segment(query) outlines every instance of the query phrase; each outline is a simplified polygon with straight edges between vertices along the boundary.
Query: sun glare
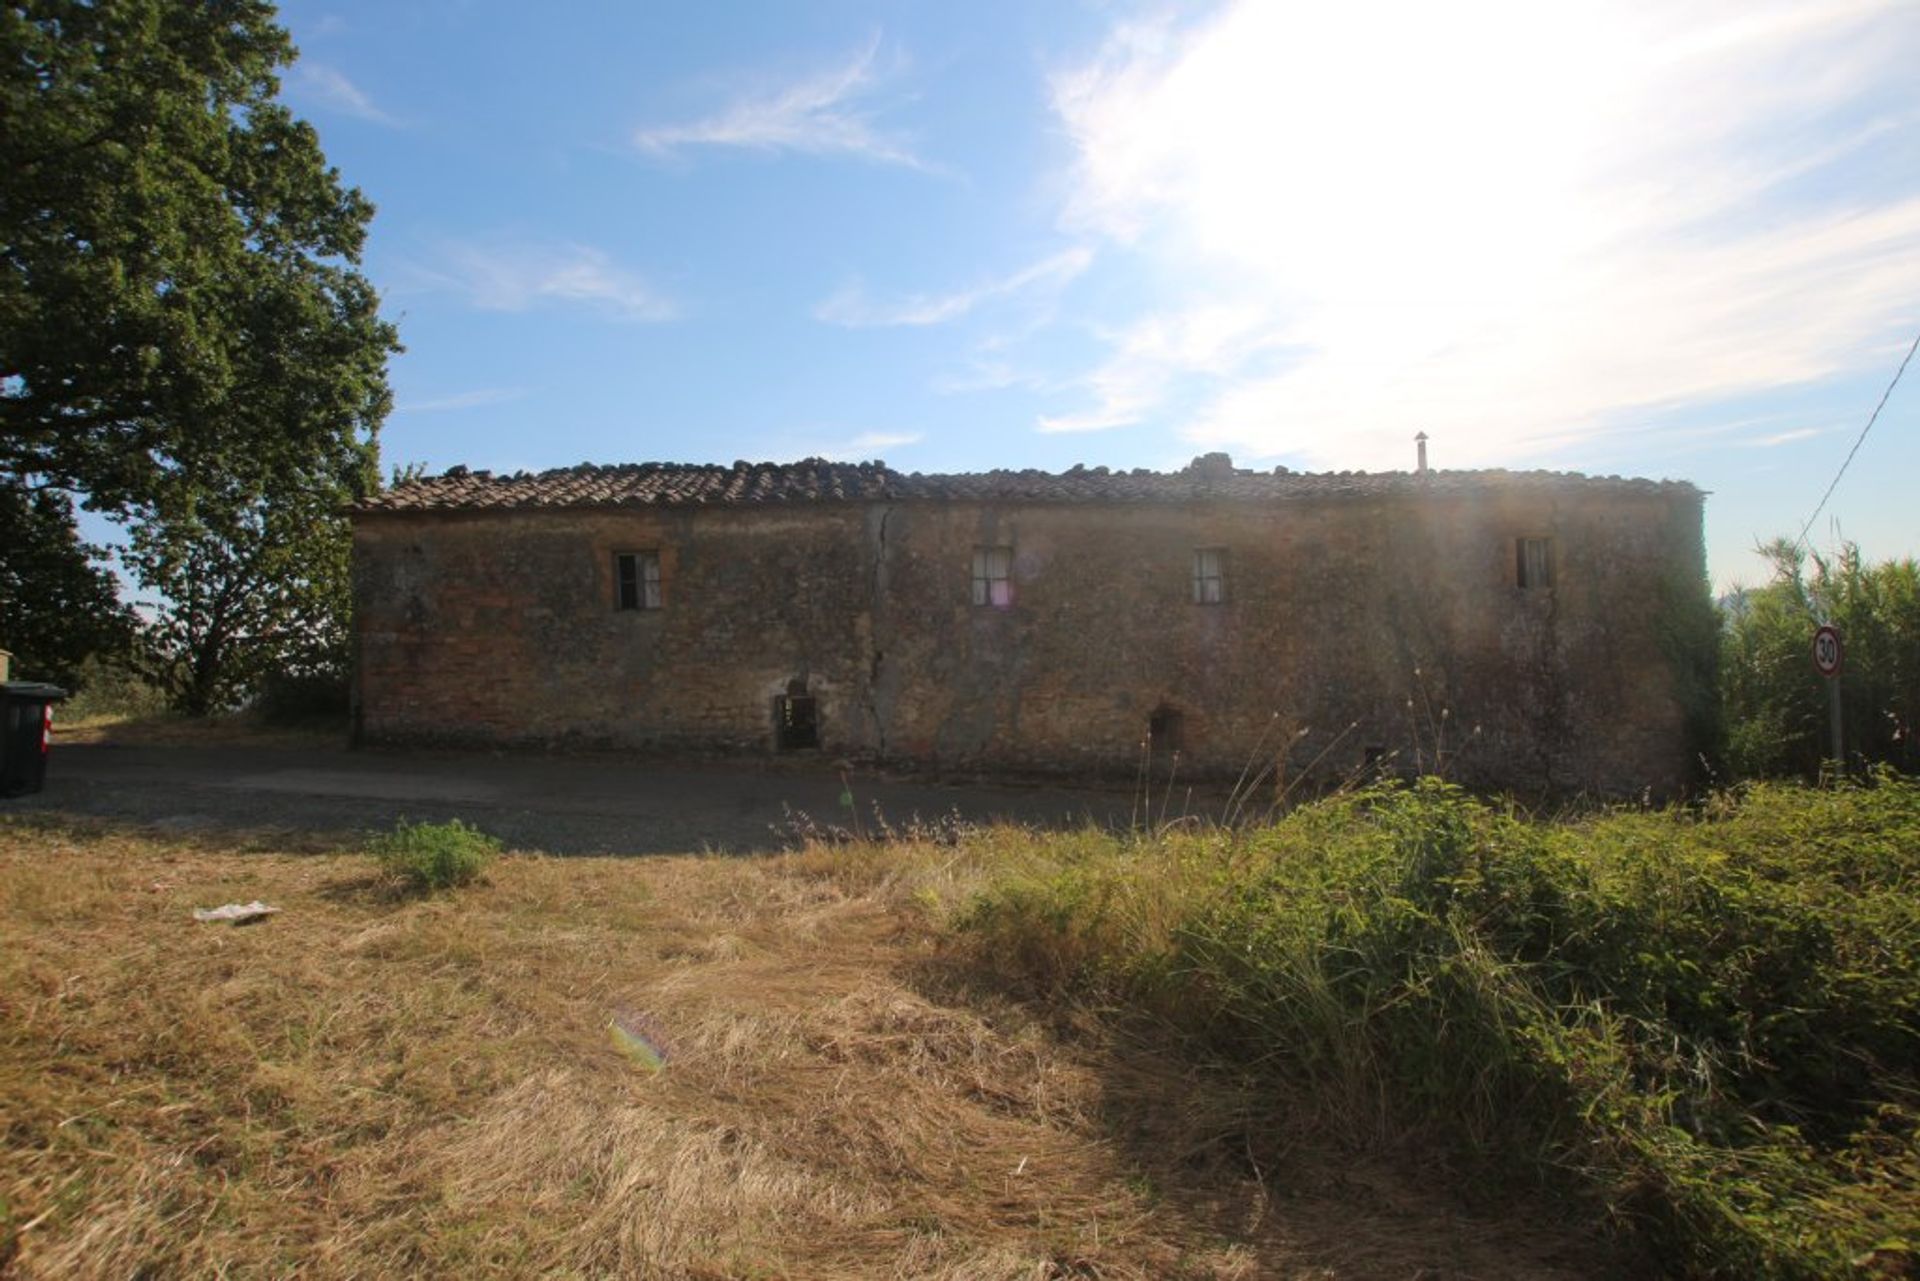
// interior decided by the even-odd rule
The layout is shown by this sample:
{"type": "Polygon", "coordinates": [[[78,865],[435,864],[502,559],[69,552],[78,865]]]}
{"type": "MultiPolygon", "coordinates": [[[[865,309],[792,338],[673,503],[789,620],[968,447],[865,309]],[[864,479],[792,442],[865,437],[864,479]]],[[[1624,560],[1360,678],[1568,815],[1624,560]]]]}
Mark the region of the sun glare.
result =
{"type": "Polygon", "coordinates": [[[1195,439],[1325,465],[1404,466],[1404,438],[1420,427],[1447,430],[1453,464],[1552,454],[1623,412],[1830,371],[1863,337],[1880,331],[1920,286],[1920,208],[1910,199],[1868,216],[1813,208],[1757,226],[1748,204],[1783,180],[1845,154],[1846,143],[1812,155],[1795,140],[1798,125],[1838,114],[1893,73],[1870,6],[1687,7],[1495,3],[1478,5],[1237,5],[1198,33],[1148,26],[1123,31],[1093,64],[1056,80],[1056,105],[1080,151],[1080,181],[1067,223],[1110,236],[1188,287],[1140,328],[1178,328],[1168,314],[1228,302],[1263,318],[1216,350],[1153,353],[1128,332],[1090,388],[1216,384],[1192,405],[1105,402],[1082,419],[1103,425],[1174,412],[1195,439]],[[1892,269],[1835,305],[1822,295],[1866,264],[1892,269]],[[1291,351],[1282,368],[1221,373],[1236,357],[1291,351]],[[1826,314],[1835,328],[1812,334],[1781,310],[1801,305],[1826,314]],[[1150,376],[1113,367],[1155,361],[1150,376]]]}

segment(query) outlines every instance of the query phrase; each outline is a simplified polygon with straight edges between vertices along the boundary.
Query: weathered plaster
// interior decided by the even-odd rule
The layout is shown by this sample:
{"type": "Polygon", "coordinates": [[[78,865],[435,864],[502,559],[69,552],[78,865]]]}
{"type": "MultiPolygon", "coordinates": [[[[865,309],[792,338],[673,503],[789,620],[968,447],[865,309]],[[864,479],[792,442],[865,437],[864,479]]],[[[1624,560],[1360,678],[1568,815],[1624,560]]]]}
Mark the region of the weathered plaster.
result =
{"type": "Polygon", "coordinates": [[[1181,713],[1183,772],[1229,777],[1283,743],[1289,768],[1338,777],[1383,747],[1405,768],[1445,750],[1450,775],[1475,784],[1617,793],[1678,788],[1691,770],[1670,638],[1661,631],[1675,581],[1705,587],[1698,496],[1584,491],[1573,484],[1524,492],[1259,503],[827,502],[705,507],[360,513],[355,532],[361,729],[369,739],[594,744],[772,751],[774,700],[799,678],[818,701],[823,751],[960,767],[1126,774],[1136,767],[1148,718],[1158,706],[1181,713]],[[658,550],[666,605],[656,612],[614,610],[613,552],[658,550]],[[972,550],[1012,545],[1014,604],[1005,610],[971,605],[972,550]],[[1197,547],[1227,548],[1227,601],[1193,605],[1189,577],[1197,547]],[[1551,590],[1516,586],[1515,538],[1551,536],[1555,561],[1551,590]]]}

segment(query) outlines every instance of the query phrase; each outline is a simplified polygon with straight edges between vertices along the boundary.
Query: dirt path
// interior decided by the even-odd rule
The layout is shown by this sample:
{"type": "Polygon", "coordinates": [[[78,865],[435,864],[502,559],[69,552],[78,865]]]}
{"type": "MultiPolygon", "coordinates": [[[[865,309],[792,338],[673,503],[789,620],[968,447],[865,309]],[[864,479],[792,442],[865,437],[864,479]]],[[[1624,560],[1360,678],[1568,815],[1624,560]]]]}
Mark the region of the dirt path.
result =
{"type": "Polygon", "coordinates": [[[849,771],[855,810],[843,807],[841,773],[829,763],[773,766],[755,762],[676,763],[640,758],[363,750],[307,745],[244,744],[140,746],[61,743],[55,750],[42,794],[0,802],[0,812],[58,811],[137,820],[175,830],[258,828],[340,831],[386,826],[402,815],[417,821],[463,818],[522,848],[558,853],[751,852],[780,847],[775,831],[796,810],[826,822],[872,824],[875,805],[893,822],[958,812],[977,823],[999,818],[1037,824],[1126,821],[1127,795],[1095,789],[954,785],[849,771]]]}

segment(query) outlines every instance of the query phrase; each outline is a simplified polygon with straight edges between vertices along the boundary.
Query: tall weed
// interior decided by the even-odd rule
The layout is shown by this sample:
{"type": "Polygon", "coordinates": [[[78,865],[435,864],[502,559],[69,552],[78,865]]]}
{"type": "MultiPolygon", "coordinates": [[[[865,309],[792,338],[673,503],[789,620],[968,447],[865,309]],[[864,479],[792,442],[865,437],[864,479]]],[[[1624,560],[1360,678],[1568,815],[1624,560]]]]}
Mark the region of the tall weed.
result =
{"type": "Polygon", "coordinates": [[[1884,773],[1869,784],[1824,791],[1764,784],[1693,809],[1629,811],[1553,825],[1477,800],[1438,780],[1383,785],[1309,806],[1260,831],[1078,839],[1069,857],[1027,859],[978,894],[955,921],[979,963],[1028,988],[1153,1021],[1195,1055],[1299,1085],[1329,1124],[1359,1141],[1409,1127],[1443,1136],[1484,1170],[1574,1181],[1603,1195],[1622,1225],[1686,1271],[1743,1276],[1832,1276],[1920,1244],[1920,1165],[1915,1156],[1920,1053],[1920,784],[1884,773]]]}

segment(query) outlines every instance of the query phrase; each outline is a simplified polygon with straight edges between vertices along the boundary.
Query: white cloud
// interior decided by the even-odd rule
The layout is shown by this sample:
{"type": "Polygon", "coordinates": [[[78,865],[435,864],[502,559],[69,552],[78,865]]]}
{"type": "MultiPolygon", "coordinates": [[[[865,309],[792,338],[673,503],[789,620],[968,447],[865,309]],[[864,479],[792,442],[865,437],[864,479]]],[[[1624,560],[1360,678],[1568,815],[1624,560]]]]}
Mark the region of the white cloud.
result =
{"type": "Polygon", "coordinates": [[[584,305],[620,320],[644,322],[671,320],[676,308],[637,274],[617,264],[601,249],[575,243],[509,238],[443,242],[431,262],[415,267],[415,273],[427,286],[454,290],[479,310],[517,312],[552,303],[584,305]]]}
{"type": "Polygon", "coordinates": [[[988,300],[1014,295],[1039,286],[1059,288],[1084,272],[1093,260],[1093,250],[1076,246],[1007,275],[957,292],[941,295],[916,295],[903,299],[883,302],[871,299],[859,282],[850,283],[816,306],[813,315],[823,322],[849,327],[931,326],[958,318],[988,300]]]}
{"type": "Polygon", "coordinates": [[[1153,414],[1184,379],[1223,379],[1244,368],[1254,357],[1278,345],[1267,310],[1256,303],[1198,302],[1179,310],[1145,316],[1122,333],[1108,336],[1114,351],[1110,358],[1083,381],[1083,391],[1093,395],[1094,407],[1039,419],[1039,431],[1051,433],[1090,432],[1133,424],[1153,414]]]}
{"type": "Polygon", "coordinates": [[[924,433],[900,431],[870,431],[846,439],[813,447],[804,451],[805,455],[840,461],[865,461],[874,460],[879,451],[912,446],[924,439],[924,433]]]}
{"type": "Polygon", "coordinates": [[[527,389],[518,387],[492,387],[418,400],[405,400],[397,405],[395,412],[422,413],[455,411],[518,400],[527,394],[527,389]]]}
{"type": "Polygon", "coordinates": [[[884,81],[874,68],[880,45],[878,35],[843,64],[786,84],[759,88],[743,95],[711,115],[691,122],[643,127],[632,138],[639,149],[663,155],[694,146],[731,147],[821,155],[850,155],[878,163],[928,169],[903,138],[883,131],[873,122],[877,108],[870,102],[884,81]]]}
{"type": "Polygon", "coordinates": [[[381,108],[343,73],[336,69],[319,63],[301,62],[294,69],[292,75],[295,91],[317,103],[362,120],[387,125],[398,124],[397,120],[381,108]]]}
{"type": "Polygon", "coordinates": [[[908,446],[917,443],[923,439],[923,433],[893,432],[868,432],[853,438],[848,444],[849,448],[856,450],[866,450],[908,446]]]}
{"type": "Polygon", "coordinates": [[[1006,360],[975,356],[968,359],[962,369],[937,376],[930,385],[937,394],[950,395],[997,391],[1018,387],[1040,390],[1048,387],[1048,381],[1034,373],[1025,371],[1006,360]]]}
{"type": "Polygon", "coordinates": [[[1891,338],[1920,319],[1920,184],[1911,168],[1866,160],[1907,134],[1920,112],[1920,82],[1909,77],[1920,29],[1894,0],[1543,5],[1515,0],[1446,7],[1410,1],[1345,5],[1236,4],[1194,31],[1143,23],[1120,28],[1093,62],[1055,77],[1053,102],[1078,154],[1063,224],[1128,246],[1166,287],[1152,311],[1113,330],[1109,357],[1084,380],[1081,404],[1041,420],[1041,430],[1091,430],[1140,421],[1173,421],[1196,443],[1298,457],[1315,466],[1404,466],[1413,432],[1426,429],[1446,466],[1547,458],[1617,429],[1630,414],[1713,402],[1877,366],[1891,338]],[[1846,164],[1882,170],[1875,183],[1835,177],[1846,164]]]}
{"type": "Polygon", "coordinates": [[[1744,445],[1755,448],[1772,448],[1802,440],[1814,438],[1827,433],[1830,429],[1809,427],[1784,431],[1756,439],[1740,442],[1744,445]]]}

